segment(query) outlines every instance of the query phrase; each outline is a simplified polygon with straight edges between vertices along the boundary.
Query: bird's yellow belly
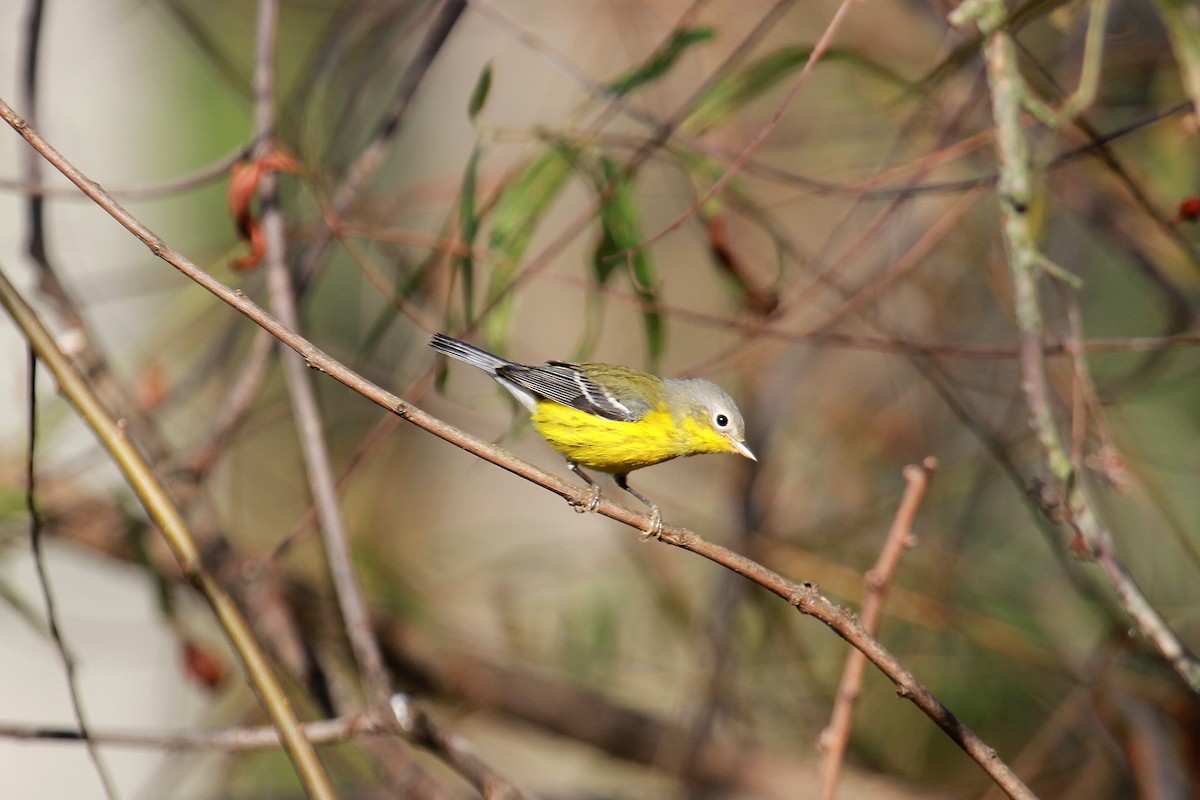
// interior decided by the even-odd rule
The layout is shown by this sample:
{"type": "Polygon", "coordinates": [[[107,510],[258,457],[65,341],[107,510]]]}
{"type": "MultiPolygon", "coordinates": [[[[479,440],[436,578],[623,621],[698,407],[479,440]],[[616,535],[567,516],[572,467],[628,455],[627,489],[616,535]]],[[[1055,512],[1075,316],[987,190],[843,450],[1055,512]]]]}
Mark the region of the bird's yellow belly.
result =
{"type": "Polygon", "coordinates": [[[670,413],[664,408],[658,409],[633,422],[613,421],[551,401],[541,401],[531,417],[533,427],[555,450],[582,467],[604,472],[620,474],[659,463],[676,457],[690,454],[681,444],[678,427],[670,413]]]}

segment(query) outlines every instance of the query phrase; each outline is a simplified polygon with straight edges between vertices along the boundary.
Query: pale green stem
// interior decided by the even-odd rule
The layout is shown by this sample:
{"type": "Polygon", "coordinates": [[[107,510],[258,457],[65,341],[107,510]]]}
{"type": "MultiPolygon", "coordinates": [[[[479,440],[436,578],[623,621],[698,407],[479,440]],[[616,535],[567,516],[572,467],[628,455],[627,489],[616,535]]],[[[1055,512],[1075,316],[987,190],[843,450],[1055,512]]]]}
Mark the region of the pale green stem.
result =
{"type": "Polygon", "coordinates": [[[1157,5],[1173,51],[1179,65],[1181,77],[1185,90],[1193,105],[1193,113],[1200,121],[1200,8],[1194,0],[1157,0],[1157,5]]]}
{"type": "Polygon", "coordinates": [[[1195,693],[1200,693],[1200,664],[1186,649],[1119,562],[1108,530],[1102,525],[1062,441],[1054,416],[1046,376],[1043,342],[1044,322],[1036,285],[1041,274],[1060,275],[1059,268],[1038,250],[1029,214],[1033,182],[1029,147],[1022,124],[1023,112],[1047,108],[1034,99],[1021,76],[1014,43],[1005,30],[1006,12],[1003,0],[967,0],[949,17],[953,25],[976,24],[985,38],[983,52],[991,92],[999,165],[998,191],[1003,219],[1003,233],[1013,286],[1015,312],[1020,334],[1021,385],[1030,413],[1030,422],[1053,480],[1051,496],[1069,529],[1082,540],[1091,556],[1096,559],[1116,592],[1119,601],[1141,630],[1195,693]]]}
{"type": "Polygon", "coordinates": [[[147,462],[125,433],[124,426],[109,413],[80,372],[58,346],[54,338],[7,277],[0,271],[0,302],[21,330],[39,358],[53,374],[63,394],[93,431],[120,469],[152,520],[159,528],[185,576],[205,597],[242,662],[248,681],[280,734],[283,743],[311,797],[321,800],[334,800],[336,795],[282,688],[277,681],[247,622],[233,601],[203,564],[195,541],[181,514],[147,462]]]}

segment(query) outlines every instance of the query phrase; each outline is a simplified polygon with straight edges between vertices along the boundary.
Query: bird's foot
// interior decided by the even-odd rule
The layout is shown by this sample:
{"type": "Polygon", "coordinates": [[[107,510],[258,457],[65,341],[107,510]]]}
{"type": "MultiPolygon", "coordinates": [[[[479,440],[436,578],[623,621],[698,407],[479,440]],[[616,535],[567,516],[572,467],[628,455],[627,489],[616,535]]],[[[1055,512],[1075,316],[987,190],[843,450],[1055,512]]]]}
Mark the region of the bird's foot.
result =
{"type": "Polygon", "coordinates": [[[594,513],[597,509],[600,501],[601,491],[599,485],[592,485],[587,503],[575,504],[573,502],[572,506],[577,513],[594,513]]]}
{"type": "Polygon", "coordinates": [[[650,527],[642,533],[642,541],[647,541],[652,538],[661,541],[661,537],[663,528],[661,513],[658,507],[654,506],[651,510],[651,516],[650,527]]]}

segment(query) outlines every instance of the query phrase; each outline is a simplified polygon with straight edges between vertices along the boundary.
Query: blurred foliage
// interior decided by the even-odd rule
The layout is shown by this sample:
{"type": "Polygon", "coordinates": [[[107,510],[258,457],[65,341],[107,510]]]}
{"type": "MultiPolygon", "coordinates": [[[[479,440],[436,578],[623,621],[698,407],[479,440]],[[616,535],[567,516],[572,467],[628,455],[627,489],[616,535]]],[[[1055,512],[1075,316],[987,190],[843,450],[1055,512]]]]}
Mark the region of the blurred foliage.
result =
{"type": "MultiPolygon", "coordinates": [[[[282,177],[293,265],[313,264],[301,277],[305,335],[373,379],[459,426],[557,470],[558,458],[512,423],[511,409],[484,377],[456,369],[432,392],[428,333],[443,328],[525,361],[584,357],[718,379],[740,400],[759,465],[712,457],[661,467],[632,480],[663,501],[664,515],[856,607],[902,491],[901,467],[933,454],[941,463],[895,583],[880,639],[1045,798],[1197,797],[1200,705],[1137,634],[1095,565],[1079,559],[1036,509],[1030,491],[1045,470],[1027,424],[996,193],[991,111],[978,39],[948,26],[948,3],[851,5],[844,29],[783,109],[837,4],[472,4],[429,64],[418,59],[438,6],[411,2],[285,3],[280,36],[280,139],[309,169],[304,178],[282,177]],[[360,177],[362,152],[383,140],[386,157],[360,177]],[[737,159],[779,111],[778,127],[741,163],[737,159]],[[340,187],[364,178],[345,208],[332,208],[340,187]]],[[[614,707],[639,710],[701,742],[706,735],[804,771],[828,717],[846,656],[845,643],[775,598],[591,516],[577,517],[552,498],[395,422],[340,386],[317,380],[362,578],[377,609],[437,650],[578,689],[614,707]]],[[[1200,148],[1177,43],[1200,38],[1180,4],[1114,1],[1098,99],[1075,124],[1053,132],[1029,123],[1039,173],[1043,251],[1085,281],[1079,292],[1042,285],[1055,412],[1130,571],[1187,645],[1200,650],[1199,360],[1195,338],[1200,279],[1196,222],[1174,217],[1200,184],[1200,148]],[[1095,391],[1082,385],[1060,346],[1079,314],[1095,391]]],[[[322,648],[341,645],[312,523],[285,390],[274,369],[202,486],[211,516],[243,558],[324,592],[308,598],[322,648]]],[[[254,331],[192,288],[171,289],[170,314],[135,314],[103,331],[133,375],[169,363],[167,398],[148,412],[184,457],[204,445],[243,368],[254,331]]],[[[181,110],[218,93],[239,115],[189,130],[174,168],[246,144],[252,50],[253,4],[173,0],[154,6],[174,47],[161,68],[209,73],[206,86],[168,99],[181,110]]],[[[852,768],[898,778],[893,797],[985,797],[987,777],[872,670],[854,720],[852,768]]],[[[1031,1],[1013,9],[1011,23],[1026,77],[1052,106],[1077,84],[1089,3],[1031,1]]],[[[514,746],[476,721],[485,757],[530,791],[556,785],[570,769],[536,741],[514,746]]],[[[259,274],[232,275],[227,262],[241,252],[230,225],[190,231],[205,266],[258,299],[265,295],[259,274]]],[[[591,765],[564,796],[652,796],[590,750],[591,765]]],[[[229,791],[261,792],[285,768],[275,756],[234,756],[229,791]]],[[[469,711],[476,703],[407,666],[397,685],[469,711]]],[[[94,461],[71,450],[43,466],[49,476],[72,481],[94,461]]],[[[687,747],[643,756],[673,776],[698,757],[687,747]]],[[[375,779],[346,755],[331,760],[357,788],[375,779]]],[[[797,796],[784,788],[734,786],[735,797],[797,796]]],[[[497,710],[487,722],[501,732],[531,723],[497,710]]],[[[543,735],[585,742],[582,732],[544,729],[543,735]]],[[[5,488],[4,525],[21,519],[5,488]]]]}

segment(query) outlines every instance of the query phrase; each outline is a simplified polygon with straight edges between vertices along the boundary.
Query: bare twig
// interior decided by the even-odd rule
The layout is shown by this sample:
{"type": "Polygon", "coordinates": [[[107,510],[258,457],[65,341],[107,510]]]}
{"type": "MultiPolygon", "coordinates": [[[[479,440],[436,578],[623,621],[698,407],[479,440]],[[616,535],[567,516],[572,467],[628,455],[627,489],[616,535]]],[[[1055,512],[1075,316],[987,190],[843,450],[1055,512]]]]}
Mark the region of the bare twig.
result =
{"type": "MultiPolygon", "coordinates": [[[[860,614],[861,625],[869,633],[875,635],[884,608],[892,577],[903,553],[914,544],[912,529],[915,515],[938,463],[930,456],[920,466],[908,465],[903,472],[907,487],[876,564],[866,575],[867,594],[860,614]]],[[[834,800],[842,764],[849,740],[854,709],[862,686],[866,660],[859,650],[851,650],[835,698],[835,704],[829,725],[822,733],[819,740],[823,753],[823,800],[834,800]]]]}
{"type": "Polygon", "coordinates": [[[1095,99],[1099,84],[1109,10],[1110,0],[1091,0],[1083,55],[1078,86],[1061,104],[1057,111],[1060,122],[1072,119],[1091,106],[1095,99]]]}
{"type": "MultiPolygon", "coordinates": [[[[459,430],[369,382],[285,326],[242,293],[223,284],[166,243],[51,147],[6,103],[0,100],[0,116],[50,162],[156,255],[301,354],[311,366],[412,423],[470,453],[534,483],[563,498],[577,508],[590,500],[590,491],[564,481],[514,457],[499,448],[459,430]]],[[[664,528],[661,541],[701,555],[768,589],[805,614],[819,619],[858,649],[896,684],[898,693],[914,703],[985,770],[1011,797],[1026,800],[1034,796],[990,747],[956,717],[890,653],[849,616],[810,585],[800,585],[743,556],[708,541],[688,530],[672,526],[664,528]]],[[[644,532],[650,522],[649,517],[602,498],[597,512],[644,532]]]]}
{"type": "Polygon", "coordinates": [[[802,613],[814,617],[827,625],[859,651],[895,684],[898,695],[911,701],[949,736],[951,740],[972,757],[1011,798],[1029,800],[1035,796],[1000,758],[994,750],[988,746],[933,695],[923,684],[852,617],[825,597],[811,584],[796,584],[753,561],[711,542],[686,529],[671,527],[665,529],[662,538],[664,542],[688,550],[711,560],[741,575],[782,598],[802,613]]]}
{"type": "MultiPolygon", "coordinates": [[[[394,722],[414,743],[431,748],[450,766],[482,790],[486,798],[521,800],[527,797],[480,760],[462,737],[442,729],[412,702],[388,704],[391,686],[366,602],[353,568],[347,533],[313,384],[299,356],[290,350],[280,355],[328,567],[342,616],[344,630],[364,682],[369,704],[375,709],[407,709],[408,715],[394,722]]],[[[272,307],[289,329],[300,329],[295,290],[285,261],[286,233],[274,174],[264,173],[259,188],[263,203],[262,223],[265,236],[267,280],[272,307]]],[[[271,149],[274,129],[273,58],[278,12],[278,0],[260,0],[255,90],[257,157],[265,157],[271,149]]],[[[405,752],[383,747],[376,749],[388,769],[395,774],[422,772],[405,752]]]]}
{"type": "Polygon", "coordinates": [[[105,795],[114,800],[118,795],[110,774],[90,733],[90,728],[77,681],[76,661],[66,643],[59,624],[56,604],[45,559],[43,540],[43,518],[37,503],[36,470],[38,416],[37,411],[37,358],[31,344],[29,348],[28,402],[28,432],[27,437],[25,505],[29,520],[31,551],[44,606],[49,637],[53,641],[64,670],[69,697],[79,736],[83,741],[105,795]]]}
{"type": "MultiPolygon", "coordinates": [[[[230,153],[208,164],[181,175],[155,183],[125,186],[110,186],[109,191],[115,197],[126,200],[140,200],[175,195],[197,188],[224,177],[233,165],[247,156],[251,149],[249,145],[243,145],[230,153]]],[[[70,186],[49,186],[35,179],[20,180],[0,177],[0,189],[19,191],[28,196],[68,200],[82,200],[76,189],[70,186]]]]}
{"type": "MultiPolygon", "coordinates": [[[[375,137],[349,168],[344,181],[337,189],[301,259],[301,286],[311,278],[334,237],[341,232],[340,217],[356,198],[364,185],[381,165],[407,111],[417,88],[465,7],[463,0],[447,0],[405,74],[388,115],[381,123],[375,137]]],[[[222,452],[227,441],[244,419],[265,377],[265,367],[276,352],[268,332],[259,329],[254,337],[249,354],[234,380],[226,400],[219,404],[220,411],[204,444],[186,459],[188,470],[197,475],[209,469],[222,452]]]]}
{"type": "MultiPolygon", "coordinates": [[[[60,279],[49,250],[44,196],[30,193],[26,198],[29,217],[28,252],[37,268],[38,291],[51,301],[56,313],[73,334],[74,357],[88,375],[104,403],[123,419],[138,443],[154,461],[159,461],[166,451],[165,444],[148,415],[144,414],[122,385],[116,380],[88,322],[60,279]]],[[[23,100],[31,119],[36,123],[38,102],[37,89],[38,73],[36,61],[40,38],[43,2],[35,0],[30,7],[29,30],[22,88],[23,100]]],[[[31,186],[41,185],[43,160],[30,151],[26,163],[26,183],[31,186]]]]}
{"type": "MultiPolygon", "coordinates": [[[[390,737],[400,733],[413,744],[429,749],[452,766],[489,800],[530,800],[529,796],[498,774],[482,761],[464,738],[442,727],[417,703],[408,695],[394,695],[385,707],[389,718],[374,712],[304,723],[300,726],[310,742],[322,744],[337,744],[363,736],[390,737]]],[[[281,745],[278,729],[268,726],[237,728],[204,732],[103,730],[86,737],[76,730],[34,725],[0,724],[0,737],[18,740],[67,743],[94,741],[107,746],[173,751],[201,750],[227,752],[241,752],[274,749],[281,745]]]]}
{"type": "Polygon", "coordinates": [[[444,728],[433,720],[425,710],[411,697],[398,693],[391,698],[391,708],[401,731],[416,743],[429,749],[449,764],[478,790],[486,800],[530,800],[529,796],[496,772],[478,757],[469,743],[462,737],[444,728]]]}
{"type": "MultiPolygon", "coordinates": [[[[301,259],[299,271],[301,277],[299,290],[312,277],[334,236],[340,233],[341,216],[357,197],[362,188],[383,162],[421,81],[464,10],[466,4],[461,0],[447,0],[424,39],[418,52],[407,69],[387,117],[381,122],[376,135],[350,167],[342,184],[338,187],[301,259]]],[[[218,405],[221,410],[204,445],[186,460],[189,470],[199,475],[212,466],[230,437],[244,419],[265,377],[265,367],[276,351],[268,331],[258,330],[254,338],[250,352],[235,379],[226,401],[218,405]]]]}
{"type": "MultiPolygon", "coordinates": [[[[281,745],[279,730],[271,725],[210,731],[126,731],[106,729],[93,731],[91,735],[95,742],[107,746],[141,748],[159,751],[205,750],[231,752],[278,749],[281,745]]],[[[315,744],[334,744],[350,740],[361,734],[388,732],[366,715],[355,716],[301,723],[301,728],[309,741],[315,744]]],[[[75,730],[37,725],[24,725],[5,723],[0,725],[0,737],[21,740],[33,740],[47,742],[75,743],[83,740],[83,736],[75,730]]]]}

